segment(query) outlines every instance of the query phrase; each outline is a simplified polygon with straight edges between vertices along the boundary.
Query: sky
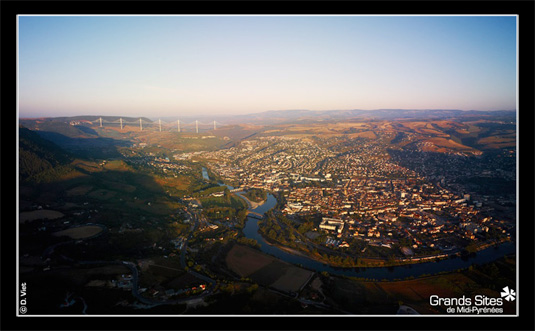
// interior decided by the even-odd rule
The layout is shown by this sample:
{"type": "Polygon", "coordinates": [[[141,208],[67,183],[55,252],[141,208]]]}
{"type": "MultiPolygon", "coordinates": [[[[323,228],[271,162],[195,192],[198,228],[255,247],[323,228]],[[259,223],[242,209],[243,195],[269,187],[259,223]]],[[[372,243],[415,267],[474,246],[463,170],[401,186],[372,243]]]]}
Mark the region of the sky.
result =
{"type": "Polygon", "coordinates": [[[517,16],[291,16],[18,16],[18,117],[42,117],[89,115],[110,115],[158,117],[221,114],[229,115],[254,113],[271,110],[300,109],[314,110],[379,109],[450,109],[473,110],[515,110],[517,106],[517,16]]]}

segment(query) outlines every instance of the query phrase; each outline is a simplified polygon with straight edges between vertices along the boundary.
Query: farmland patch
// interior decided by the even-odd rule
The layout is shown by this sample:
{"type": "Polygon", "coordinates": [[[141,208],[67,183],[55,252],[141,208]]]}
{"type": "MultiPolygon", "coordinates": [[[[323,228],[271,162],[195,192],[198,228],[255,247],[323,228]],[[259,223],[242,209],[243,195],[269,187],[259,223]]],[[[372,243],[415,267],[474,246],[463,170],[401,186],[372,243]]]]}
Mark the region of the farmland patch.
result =
{"type": "Polygon", "coordinates": [[[64,216],[64,214],[58,211],[50,210],[36,210],[34,211],[24,212],[20,213],[19,218],[19,222],[24,223],[30,221],[41,219],[51,219],[49,220],[60,218],[64,216]]]}
{"type": "Polygon", "coordinates": [[[65,236],[69,237],[73,239],[82,239],[91,237],[96,235],[102,232],[103,230],[102,226],[92,225],[83,226],[75,227],[60,231],[53,233],[54,236],[65,236]]]}
{"type": "Polygon", "coordinates": [[[228,254],[226,260],[229,267],[235,272],[243,277],[249,277],[256,282],[262,285],[271,287],[278,290],[286,292],[297,291],[309,280],[313,272],[292,265],[267,255],[245,246],[235,245],[228,254]]]}

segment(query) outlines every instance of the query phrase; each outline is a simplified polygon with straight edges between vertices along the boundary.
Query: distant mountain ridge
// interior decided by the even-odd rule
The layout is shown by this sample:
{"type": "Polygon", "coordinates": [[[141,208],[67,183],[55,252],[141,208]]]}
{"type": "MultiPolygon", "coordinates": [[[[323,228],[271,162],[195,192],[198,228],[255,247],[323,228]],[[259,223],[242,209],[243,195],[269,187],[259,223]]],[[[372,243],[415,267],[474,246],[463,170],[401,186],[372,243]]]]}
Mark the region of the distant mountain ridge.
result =
{"type": "MultiPolygon", "coordinates": [[[[257,124],[276,124],[293,123],[296,121],[322,121],[345,120],[355,119],[356,120],[371,120],[420,119],[443,119],[454,118],[464,116],[479,116],[483,115],[492,116],[516,117],[516,110],[503,110],[489,111],[469,110],[447,109],[387,109],[365,110],[358,109],[344,110],[324,110],[318,111],[302,109],[296,109],[292,110],[272,110],[256,113],[252,113],[240,115],[224,115],[220,114],[204,115],[194,115],[153,117],[149,118],[145,117],[141,117],[142,121],[146,123],[153,123],[159,119],[163,121],[169,122],[178,120],[186,122],[192,122],[196,120],[207,122],[216,121],[226,124],[252,123],[257,124]]],[[[63,122],[67,123],[71,121],[90,121],[97,124],[101,117],[103,121],[112,122],[118,121],[121,119],[126,122],[139,121],[140,117],[111,116],[89,115],[79,115],[81,116],[29,119],[21,119],[22,124],[26,121],[44,121],[63,122]]]]}
{"type": "MultiPolygon", "coordinates": [[[[140,117],[116,116],[89,115],[76,115],[78,116],[64,117],[50,117],[28,118],[21,118],[21,121],[29,121],[27,120],[34,121],[38,120],[41,121],[62,121],[66,122],[75,121],[80,121],[82,120],[94,122],[99,121],[100,118],[104,121],[118,121],[121,119],[126,122],[139,121],[140,117]]],[[[146,117],[141,117],[142,121],[152,123],[153,121],[146,117]]]]}
{"type": "Polygon", "coordinates": [[[471,110],[466,111],[453,109],[388,109],[366,110],[354,109],[352,110],[328,110],[322,111],[300,110],[275,110],[258,113],[243,115],[236,115],[230,120],[258,122],[264,122],[268,124],[290,122],[298,120],[321,121],[340,120],[359,119],[357,120],[374,119],[378,120],[383,119],[387,120],[402,119],[443,119],[464,116],[479,116],[483,115],[512,117],[516,117],[516,111],[512,110],[483,111],[471,110]]]}

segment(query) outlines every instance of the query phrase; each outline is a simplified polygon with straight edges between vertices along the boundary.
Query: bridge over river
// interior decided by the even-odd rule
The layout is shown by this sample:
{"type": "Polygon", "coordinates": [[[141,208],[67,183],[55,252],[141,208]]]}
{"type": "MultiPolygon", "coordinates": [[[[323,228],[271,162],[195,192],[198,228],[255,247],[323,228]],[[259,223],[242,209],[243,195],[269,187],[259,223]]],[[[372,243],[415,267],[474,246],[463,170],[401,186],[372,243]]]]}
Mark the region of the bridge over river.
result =
{"type": "Polygon", "coordinates": [[[258,219],[263,219],[263,215],[252,211],[250,210],[248,210],[248,212],[247,216],[258,219]]]}

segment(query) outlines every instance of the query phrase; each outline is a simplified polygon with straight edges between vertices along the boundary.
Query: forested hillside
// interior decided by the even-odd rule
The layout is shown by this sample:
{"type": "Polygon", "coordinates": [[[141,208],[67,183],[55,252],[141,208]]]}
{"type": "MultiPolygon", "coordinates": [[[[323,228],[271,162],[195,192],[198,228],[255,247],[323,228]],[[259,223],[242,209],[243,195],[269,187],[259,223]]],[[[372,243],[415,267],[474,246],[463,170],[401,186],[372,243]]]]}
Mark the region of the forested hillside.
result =
{"type": "Polygon", "coordinates": [[[69,153],[68,153],[52,142],[42,138],[35,132],[23,127],[19,127],[19,175],[21,181],[41,181],[47,179],[51,179],[64,171],[68,170],[68,164],[73,160],[69,153]]]}

